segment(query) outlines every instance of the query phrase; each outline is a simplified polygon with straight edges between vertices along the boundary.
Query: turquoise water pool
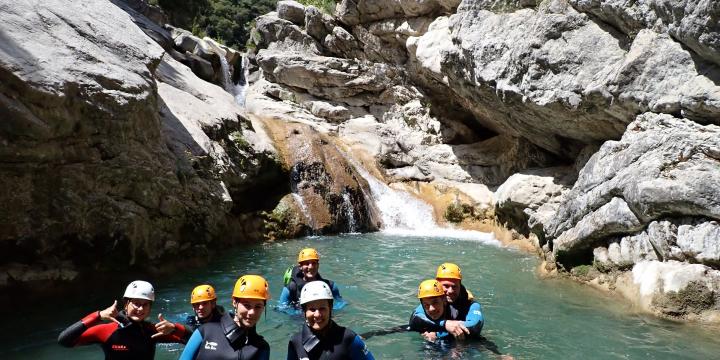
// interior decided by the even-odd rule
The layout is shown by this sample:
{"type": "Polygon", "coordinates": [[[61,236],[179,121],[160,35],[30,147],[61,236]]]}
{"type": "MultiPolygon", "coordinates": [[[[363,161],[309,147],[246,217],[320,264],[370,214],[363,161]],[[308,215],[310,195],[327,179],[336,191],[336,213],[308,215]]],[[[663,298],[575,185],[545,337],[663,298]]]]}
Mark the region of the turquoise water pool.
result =
{"type": "MultiPolygon", "coordinates": [[[[631,312],[624,302],[590,288],[565,280],[541,280],[533,273],[538,261],[535,257],[499,247],[489,242],[431,237],[399,236],[377,233],[326,237],[322,236],[249,246],[230,250],[209,266],[159,279],[148,278],[156,287],[158,300],[153,309],[153,320],[160,311],[169,319],[180,321],[192,310],[188,302],[190,290],[197,284],[211,282],[217,290],[220,304],[229,309],[231,288],[239,275],[249,273],[261,274],[269,280],[273,297],[257,329],[271,344],[271,359],[285,359],[288,339],[301,327],[302,319],[273,310],[281,291],[283,271],[294,261],[299,250],[310,245],[321,252],[321,274],[335,281],[348,305],[335,313],[335,321],[360,333],[387,328],[406,323],[417,302],[414,291],[421,280],[433,277],[436,266],[445,261],[457,262],[463,269],[464,283],[482,304],[486,320],[483,335],[502,353],[521,359],[720,359],[720,341],[715,330],[672,322],[631,312]]],[[[3,359],[92,359],[103,358],[99,345],[66,350],[55,343],[61,329],[92,311],[107,307],[122,294],[125,284],[118,283],[96,288],[80,303],[64,304],[62,299],[55,299],[52,308],[38,309],[30,314],[11,315],[6,321],[1,330],[0,355],[3,359]]],[[[366,343],[377,359],[493,359],[499,357],[480,343],[464,343],[452,348],[440,348],[428,345],[415,333],[396,333],[369,338],[366,343]]],[[[160,345],[157,354],[157,359],[176,359],[183,348],[179,345],[160,345]]]]}

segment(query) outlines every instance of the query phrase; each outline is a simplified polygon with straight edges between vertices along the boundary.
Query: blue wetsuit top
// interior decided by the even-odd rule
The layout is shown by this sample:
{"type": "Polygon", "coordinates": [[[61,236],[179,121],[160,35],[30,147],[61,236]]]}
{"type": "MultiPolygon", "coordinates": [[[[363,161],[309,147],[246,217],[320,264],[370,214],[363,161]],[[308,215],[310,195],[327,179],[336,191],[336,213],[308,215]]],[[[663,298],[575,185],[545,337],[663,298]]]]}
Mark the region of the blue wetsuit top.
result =
{"type": "Polygon", "coordinates": [[[411,317],[410,322],[410,327],[412,331],[425,332],[436,332],[439,339],[447,338],[450,334],[446,331],[445,326],[446,320],[463,320],[465,326],[470,332],[470,336],[475,337],[479,337],[484,324],[484,319],[481,305],[477,302],[473,300],[468,300],[467,296],[463,299],[467,302],[462,307],[462,313],[458,314],[457,310],[450,305],[445,308],[445,316],[441,319],[435,320],[431,320],[426,314],[422,304],[418,305],[411,317]],[[457,315],[464,315],[464,318],[451,319],[453,314],[457,315]]]}

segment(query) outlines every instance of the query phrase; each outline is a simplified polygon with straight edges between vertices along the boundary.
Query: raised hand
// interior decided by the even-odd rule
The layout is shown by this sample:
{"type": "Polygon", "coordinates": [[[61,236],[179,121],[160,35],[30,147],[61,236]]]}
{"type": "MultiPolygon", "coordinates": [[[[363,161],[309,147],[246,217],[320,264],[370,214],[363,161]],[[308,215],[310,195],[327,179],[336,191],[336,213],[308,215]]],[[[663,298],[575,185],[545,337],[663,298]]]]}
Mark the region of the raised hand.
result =
{"type": "Polygon", "coordinates": [[[107,320],[116,322],[117,324],[122,325],[116,318],[117,314],[118,314],[117,307],[117,300],[115,300],[113,304],[109,307],[103,310],[99,311],[100,318],[103,320],[107,320]]]}
{"type": "Polygon", "coordinates": [[[150,337],[153,338],[159,337],[164,335],[168,335],[174,331],[175,331],[175,327],[174,323],[170,322],[165,319],[164,318],[161,312],[158,316],[159,323],[155,324],[155,327],[158,332],[150,337]]]}

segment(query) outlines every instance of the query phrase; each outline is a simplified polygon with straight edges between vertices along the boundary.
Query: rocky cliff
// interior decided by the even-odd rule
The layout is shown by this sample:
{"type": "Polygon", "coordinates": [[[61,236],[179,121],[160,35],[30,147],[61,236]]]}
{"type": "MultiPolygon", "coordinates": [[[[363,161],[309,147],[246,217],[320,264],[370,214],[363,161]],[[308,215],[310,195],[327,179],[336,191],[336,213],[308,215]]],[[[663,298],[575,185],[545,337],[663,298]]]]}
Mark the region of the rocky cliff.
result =
{"type": "Polygon", "coordinates": [[[445,189],[467,189],[469,185],[496,190],[492,201],[477,194],[466,206],[494,209],[484,216],[494,216],[534,240],[548,270],[563,269],[597,285],[618,290],[646,308],[672,317],[717,319],[720,308],[720,238],[718,233],[720,96],[718,64],[718,6],[710,1],[527,0],[404,1],[342,0],[332,16],[291,1],[279,1],[277,11],[258,18],[253,38],[260,75],[248,94],[248,111],[301,120],[321,131],[336,135],[357,154],[369,155],[380,164],[380,176],[389,182],[443,184],[445,189]],[[711,300],[700,307],[680,307],[685,289],[699,290],[711,300]]]}
{"type": "Polygon", "coordinates": [[[0,251],[6,254],[1,261],[0,285],[44,280],[71,279],[77,275],[132,267],[155,268],[159,260],[186,254],[203,255],[222,246],[262,238],[261,225],[252,214],[273,208],[282,195],[275,188],[287,188],[281,165],[267,134],[247,117],[228,92],[201,79],[172,57],[172,35],[126,4],[95,0],[80,3],[60,1],[1,2],[0,9],[4,19],[0,28],[0,111],[3,121],[0,130],[0,202],[5,204],[0,212],[0,251]]]}

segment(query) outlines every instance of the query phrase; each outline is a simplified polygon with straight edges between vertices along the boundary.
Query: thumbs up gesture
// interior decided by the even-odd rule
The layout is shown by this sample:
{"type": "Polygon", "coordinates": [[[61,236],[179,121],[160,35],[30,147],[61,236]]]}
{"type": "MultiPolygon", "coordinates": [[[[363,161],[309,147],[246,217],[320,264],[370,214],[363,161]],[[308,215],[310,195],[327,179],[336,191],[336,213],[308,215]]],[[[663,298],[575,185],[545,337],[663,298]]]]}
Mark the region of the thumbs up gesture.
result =
{"type": "Polygon", "coordinates": [[[165,319],[164,318],[162,314],[161,313],[157,316],[159,321],[155,326],[157,333],[151,336],[153,338],[159,337],[164,335],[168,335],[174,331],[175,331],[175,327],[174,323],[170,322],[165,319]]]}

